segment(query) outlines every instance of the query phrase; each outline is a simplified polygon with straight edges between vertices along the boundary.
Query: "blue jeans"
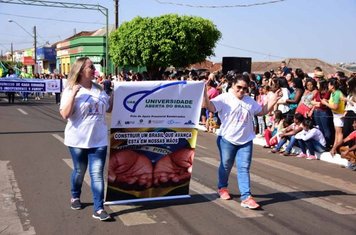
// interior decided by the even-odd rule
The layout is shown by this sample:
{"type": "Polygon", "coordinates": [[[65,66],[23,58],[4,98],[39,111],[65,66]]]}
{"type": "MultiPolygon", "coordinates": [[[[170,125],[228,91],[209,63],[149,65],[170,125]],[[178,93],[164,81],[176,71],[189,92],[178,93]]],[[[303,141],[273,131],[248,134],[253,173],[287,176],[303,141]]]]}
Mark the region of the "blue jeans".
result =
{"type": "Polygon", "coordinates": [[[104,197],[104,183],[103,172],[106,159],[107,146],[102,147],[86,149],[81,148],[69,147],[70,152],[72,157],[74,168],[71,177],[71,190],[72,198],[80,198],[82,185],[83,184],[84,176],[89,162],[89,172],[91,179],[91,188],[93,196],[94,207],[94,211],[97,211],[103,209],[104,197]]]}
{"type": "Polygon", "coordinates": [[[252,159],[252,150],[253,142],[251,141],[242,145],[235,145],[227,141],[223,137],[219,136],[217,139],[217,144],[220,154],[220,165],[218,171],[218,189],[223,188],[228,186],[228,181],[230,172],[235,161],[236,161],[238,186],[241,196],[241,200],[245,200],[249,196],[251,195],[250,188],[250,176],[249,172],[252,159]]]}
{"type": "Polygon", "coordinates": [[[309,150],[310,155],[315,155],[315,152],[317,152],[321,153],[325,151],[325,147],[323,146],[317,141],[313,139],[310,139],[306,141],[298,139],[298,144],[304,154],[306,154],[306,151],[309,150]]]}
{"type": "Polygon", "coordinates": [[[319,126],[319,129],[323,134],[325,138],[326,142],[326,146],[330,146],[333,142],[332,141],[332,130],[333,126],[332,119],[332,114],[329,110],[325,111],[321,110],[314,110],[313,114],[315,122],[315,124],[319,126]]]}
{"type": "MultiPolygon", "coordinates": [[[[295,136],[290,136],[289,139],[289,143],[286,149],[285,150],[286,153],[290,153],[296,141],[295,136]]],[[[288,138],[285,138],[285,137],[280,140],[275,148],[278,152],[280,150],[283,145],[287,142],[288,138]]]]}

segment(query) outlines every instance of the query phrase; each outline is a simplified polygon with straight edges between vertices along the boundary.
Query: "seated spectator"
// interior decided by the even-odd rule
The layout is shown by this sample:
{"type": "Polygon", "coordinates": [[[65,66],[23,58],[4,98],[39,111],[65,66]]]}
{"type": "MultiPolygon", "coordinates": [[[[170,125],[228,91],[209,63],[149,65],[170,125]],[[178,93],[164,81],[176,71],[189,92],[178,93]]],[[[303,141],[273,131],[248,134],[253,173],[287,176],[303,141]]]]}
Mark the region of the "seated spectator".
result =
{"type": "Polygon", "coordinates": [[[296,141],[295,136],[298,133],[303,129],[302,124],[302,123],[304,119],[303,115],[296,113],[294,117],[293,123],[290,125],[279,135],[281,138],[277,145],[271,152],[271,153],[275,153],[279,152],[285,156],[291,156],[291,151],[296,141]],[[283,146],[289,139],[289,142],[285,150],[286,151],[280,152],[280,151],[283,146]]]}
{"type": "Polygon", "coordinates": [[[284,120],[280,123],[279,124],[278,128],[277,126],[277,131],[275,135],[274,134],[270,140],[270,144],[273,146],[277,145],[281,140],[280,134],[284,133],[284,132],[289,125],[291,124],[288,119],[282,119],[284,120]]]}
{"type": "Polygon", "coordinates": [[[265,144],[264,148],[269,148],[276,145],[278,143],[277,134],[280,134],[282,129],[283,129],[283,124],[284,118],[283,120],[282,112],[279,110],[275,110],[274,113],[273,119],[268,123],[268,127],[267,128],[264,132],[264,138],[265,136],[266,146],[265,144]],[[273,141],[272,139],[273,137],[273,141]]]}
{"type": "Polygon", "coordinates": [[[213,112],[209,112],[209,117],[206,121],[206,128],[209,133],[215,133],[216,129],[218,128],[217,119],[214,115],[214,113],[213,112]]]}
{"type": "Polygon", "coordinates": [[[348,161],[348,165],[345,167],[352,170],[356,170],[356,154],[355,156],[356,150],[356,120],[354,120],[353,123],[353,127],[354,131],[348,136],[347,136],[339,146],[336,146],[336,148],[343,144],[345,144],[349,142],[352,147],[346,146],[344,146],[340,147],[341,157],[347,159],[348,161]]]}
{"type": "Polygon", "coordinates": [[[301,158],[305,158],[308,160],[317,160],[317,157],[315,156],[315,152],[319,152],[320,153],[325,151],[326,146],[326,142],[324,137],[322,133],[318,128],[314,127],[313,123],[311,119],[305,119],[303,122],[303,130],[296,135],[297,142],[302,152],[297,157],[301,158]],[[309,151],[309,156],[307,156],[307,151],[309,151]]]}

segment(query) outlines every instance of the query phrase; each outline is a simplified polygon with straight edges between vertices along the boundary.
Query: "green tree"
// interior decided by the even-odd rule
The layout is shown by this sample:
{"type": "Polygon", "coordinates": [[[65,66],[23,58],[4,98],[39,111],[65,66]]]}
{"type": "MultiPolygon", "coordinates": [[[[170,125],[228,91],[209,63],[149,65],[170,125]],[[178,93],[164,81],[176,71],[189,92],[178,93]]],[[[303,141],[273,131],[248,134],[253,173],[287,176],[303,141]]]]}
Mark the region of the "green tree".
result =
{"type": "Polygon", "coordinates": [[[170,14],[152,18],[148,17],[137,17],[130,21],[124,23],[115,31],[110,34],[109,42],[110,44],[110,55],[115,65],[124,66],[130,65],[135,66],[146,66],[148,71],[152,73],[157,71],[161,68],[165,68],[169,66],[182,67],[195,63],[204,61],[208,57],[214,55],[213,50],[217,41],[221,38],[221,33],[211,21],[200,17],[188,16],[179,16],[175,14],[170,14]]]}

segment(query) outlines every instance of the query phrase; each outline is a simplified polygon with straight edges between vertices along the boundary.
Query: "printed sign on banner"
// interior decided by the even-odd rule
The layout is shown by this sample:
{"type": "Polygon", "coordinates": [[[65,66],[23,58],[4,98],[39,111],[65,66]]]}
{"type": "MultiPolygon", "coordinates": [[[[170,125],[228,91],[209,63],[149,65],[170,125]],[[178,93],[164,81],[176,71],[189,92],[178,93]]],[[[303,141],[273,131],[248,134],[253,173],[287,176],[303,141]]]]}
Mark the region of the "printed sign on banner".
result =
{"type": "Polygon", "coordinates": [[[60,92],[60,82],[62,82],[58,79],[30,79],[10,78],[12,79],[6,78],[1,78],[0,81],[0,92],[60,92]]]}
{"type": "Polygon", "coordinates": [[[108,187],[106,199],[106,204],[117,204],[126,201],[152,200],[159,198],[176,198],[189,195],[189,183],[191,176],[197,136],[197,126],[200,114],[203,95],[204,83],[181,81],[174,82],[156,81],[144,82],[127,82],[115,83],[114,96],[114,108],[112,114],[111,141],[108,177],[108,187]]]}

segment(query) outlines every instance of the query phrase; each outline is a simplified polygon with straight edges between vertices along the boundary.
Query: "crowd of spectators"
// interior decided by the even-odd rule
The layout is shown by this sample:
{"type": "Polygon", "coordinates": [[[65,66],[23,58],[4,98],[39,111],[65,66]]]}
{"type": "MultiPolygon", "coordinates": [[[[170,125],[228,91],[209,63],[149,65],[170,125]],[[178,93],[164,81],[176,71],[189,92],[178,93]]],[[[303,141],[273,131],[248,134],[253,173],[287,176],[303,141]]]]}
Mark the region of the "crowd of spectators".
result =
{"type": "MultiPolygon", "coordinates": [[[[280,154],[284,156],[293,156],[310,160],[318,160],[317,153],[328,151],[333,156],[338,153],[349,161],[348,168],[356,170],[355,146],[356,138],[356,74],[351,74],[349,78],[341,71],[331,74],[324,74],[322,68],[316,67],[313,74],[309,74],[298,68],[294,70],[286,66],[283,61],[277,71],[271,70],[261,74],[243,72],[243,76],[248,77],[250,81],[248,95],[257,101],[260,105],[264,105],[272,94],[277,91],[281,93],[282,97],[276,105],[273,111],[262,117],[254,117],[255,132],[257,136],[265,138],[266,143],[264,147],[270,149],[271,153],[280,154]],[[302,150],[299,155],[291,150],[296,146],[302,150]]],[[[185,70],[187,71],[169,72],[163,73],[161,80],[180,80],[205,81],[208,94],[210,99],[228,91],[231,85],[229,79],[236,73],[230,70],[226,75],[220,72],[212,73],[185,70]]],[[[219,117],[202,107],[201,113],[200,124],[205,126],[207,131],[219,133],[219,117]]],[[[133,73],[129,72],[125,73],[121,72],[118,78],[111,78],[121,81],[134,81],[151,80],[147,74],[133,73]]]]}
{"type": "MultiPolygon", "coordinates": [[[[316,66],[312,74],[305,73],[301,68],[293,69],[287,67],[283,60],[279,69],[267,71],[262,74],[257,74],[244,72],[243,75],[250,80],[248,95],[257,101],[260,105],[264,105],[274,92],[280,91],[282,96],[272,112],[262,117],[254,117],[255,134],[259,137],[264,137],[266,142],[264,148],[270,149],[270,152],[287,156],[294,156],[311,160],[317,159],[316,152],[328,151],[333,155],[338,153],[349,160],[349,168],[356,170],[355,146],[356,138],[356,73],[352,73],[348,78],[343,72],[339,71],[334,74],[324,74],[322,68],[316,66]],[[292,152],[294,146],[300,147],[301,152],[298,156],[292,152]]],[[[231,71],[224,75],[221,71],[212,73],[198,70],[183,70],[181,71],[168,71],[162,72],[160,77],[152,78],[147,72],[137,73],[130,71],[121,71],[117,77],[110,74],[108,76],[102,75],[96,77],[96,82],[102,85],[107,94],[111,94],[114,80],[119,81],[176,80],[205,81],[208,94],[210,99],[228,91],[231,85],[230,79],[237,72],[231,71]]],[[[201,111],[200,124],[206,127],[206,131],[218,133],[220,121],[218,116],[202,108],[201,111]]],[[[65,79],[65,75],[56,75],[36,74],[34,78],[65,79]]],[[[36,94],[36,99],[40,99],[41,94],[36,94]]]]}
{"type": "MultiPolygon", "coordinates": [[[[320,67],[316,67],[311,77],[300,69],[287,68],[283,61],[280,68],[276,71],[268,71],[261,75],[243,73],[243,76],[249,77],[250,81],[248,95],[255,99],[259,104],[264,105],[272,93],[279,91],[282,95],[274,110],[263,117],[254,117],[255,135],[265,138],[266,143],[264,147],[270,149],[271,153],[280,154],[284,156],[293,156],[310,160],[318,159],[316,153],[328,151],[333,156],[338,153],[349,161],[348,167],[356,171],[356,160],[354,152],[356,139],[356,134],[354,130],[356,123],[356,75],[352,74],[348,77],[341,71],[331,74],[325,75],[320,67]],[[301,149],[301,153],[297,154],[291,151],[296,146],[301,149]]],[[[210,89],[216,89],[221,93],[229,91],[229,73],[225,75],[219,74],[206,75],[208,94],[210,89]]],[[[201,123],[209,129],[210,123],[206,121],[207,114],[203,107],[201,115],[201,123]]]]}

